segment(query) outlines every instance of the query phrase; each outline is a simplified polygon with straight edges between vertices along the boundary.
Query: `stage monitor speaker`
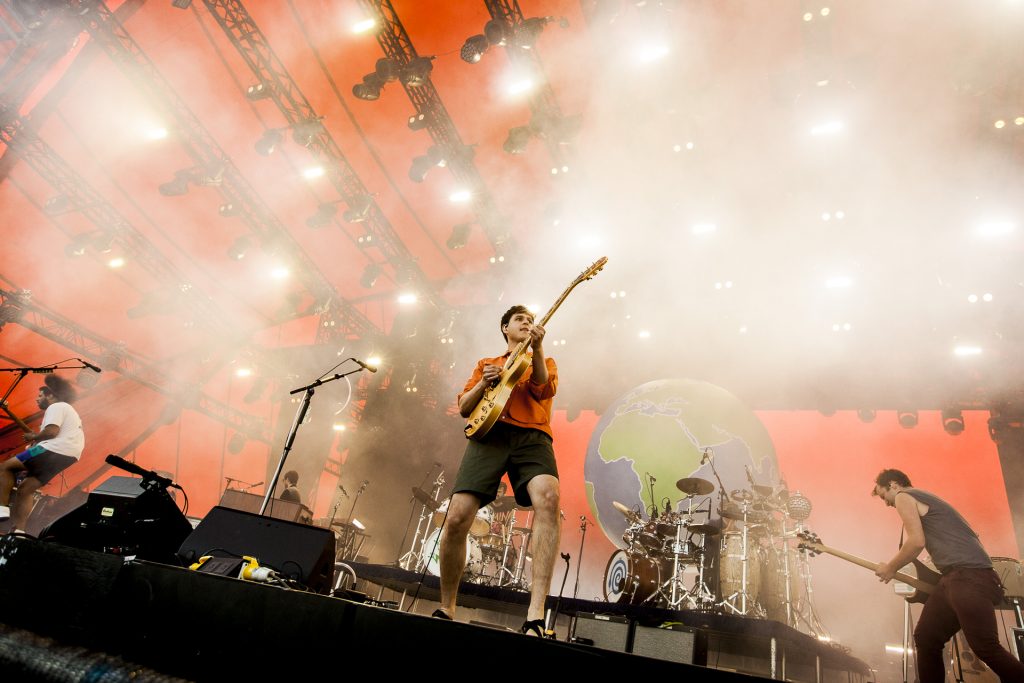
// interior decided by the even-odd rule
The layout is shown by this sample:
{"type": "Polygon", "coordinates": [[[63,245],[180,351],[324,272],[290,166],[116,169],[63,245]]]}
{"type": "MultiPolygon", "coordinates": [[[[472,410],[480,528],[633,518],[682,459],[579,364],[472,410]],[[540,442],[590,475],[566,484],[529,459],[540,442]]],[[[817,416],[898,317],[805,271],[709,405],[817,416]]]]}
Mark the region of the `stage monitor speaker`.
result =
{"type": "Polygon", "coordinates": [[[177,555],[184,564],[190,565],[203,556],[230,557],[250,556],[256,558],[261,566],[268,566],[283,575],[304,584],[318,593],[328,593],[333,585],[335,550],[335,537],[331,530],[272,518],[224,507],[217,506],[212,509],[180,546],[177,555]]]}
{"type": "Polygon", "coordinates": [[[632,622],[627,618],[615,615],[596,614],[580,612],[576,616],[570,641],[609,650],[624,652],[629,652],[632,622]]]}
{"type": "Polygon", "coordinates": [[[1013,635],[1016,647],[1017,658],[1023,662],[1024,662],[1024,628],[1013,628],[1013,635]]]}
{"type": "Polygon", "coordinates": [[[632,642],[632,653],[658,659],[690,664],[696,663],[697,635],[696,629],[679,624],[673,624],[669,627],[659,628],[644,626],[636,623],[634,630],[632,642]]]}
{"type": "Polygon", "coordinates": [[[143,488],[141,478],[111,476],[94,489],[83,504],[56,520],[40,532],[40,537],[77,548],[126,556],[133,555],[141,559],[176,564],[176,550],[192,531],[191,526],[166,489],[155,486],[143,488]]]}

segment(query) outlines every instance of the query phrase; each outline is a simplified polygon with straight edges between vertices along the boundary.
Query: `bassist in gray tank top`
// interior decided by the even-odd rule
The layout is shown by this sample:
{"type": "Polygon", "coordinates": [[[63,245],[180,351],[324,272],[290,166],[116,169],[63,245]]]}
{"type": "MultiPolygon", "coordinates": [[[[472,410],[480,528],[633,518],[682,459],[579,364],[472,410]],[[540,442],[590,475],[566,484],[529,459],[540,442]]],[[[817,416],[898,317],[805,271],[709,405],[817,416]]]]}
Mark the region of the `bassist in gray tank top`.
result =
{"type": "Polygon", "coordinates": [[[884,582],[890,581],[897,571],[926,550],[943,576],[926,602],[914,632],[919,680],[923,683],[938,683],[945,680],[943,645],[961,629],[972,650],[1005,682],[1024,683],[1024,665],[1005,649],[999,641],[994,607],[1002,598],[1003,590],[990,558],[973,529],[953,507],[934,494],[912,487],[909,477],[899,470],[886,469],[876,477],[873,494],[898,511],[904,526],[905,541],[893,559],[878,565],[875,573],[884,582]]]}

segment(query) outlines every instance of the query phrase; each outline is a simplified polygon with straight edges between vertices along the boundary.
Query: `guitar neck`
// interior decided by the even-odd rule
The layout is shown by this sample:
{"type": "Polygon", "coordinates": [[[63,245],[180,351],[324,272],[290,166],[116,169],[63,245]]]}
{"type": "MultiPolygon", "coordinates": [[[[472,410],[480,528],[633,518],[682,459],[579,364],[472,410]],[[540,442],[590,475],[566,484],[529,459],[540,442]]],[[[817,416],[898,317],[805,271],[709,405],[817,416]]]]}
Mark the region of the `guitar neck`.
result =
{"type": "Polygon", "coordinates": [[[5,401],[0,402],[0,408],[26,433],[34,431],[25,422],[11,411],[5,401]]]}
{"type": "MultiPolygon", "coordinates": [[[[835,556],[862,567],[873,571],[878,567],[878,563],[847,553],[843,551],[819,544],[815,548],[822,552],[835,556]]],[[[901,572],[897,572],[893,577],[919,590],[926,592],[931,592],[935,586],[917,578],[901,572]]]]}

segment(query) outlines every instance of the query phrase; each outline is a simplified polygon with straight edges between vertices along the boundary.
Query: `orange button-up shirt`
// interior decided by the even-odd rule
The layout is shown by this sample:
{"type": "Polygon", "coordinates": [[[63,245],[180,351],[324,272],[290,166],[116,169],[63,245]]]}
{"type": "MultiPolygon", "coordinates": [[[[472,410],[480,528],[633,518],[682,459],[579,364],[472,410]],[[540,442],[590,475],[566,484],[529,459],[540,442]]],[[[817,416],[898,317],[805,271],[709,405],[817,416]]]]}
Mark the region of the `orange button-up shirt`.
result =
{"type": "MultiPolygon", "coordinates": [[[[513,389],[498,420],[525,428],[538,429],[552,436],[550,424],[552,404],[557,388],[557,366],[552,358],[544,358],[548,373],[548,381],[544,384],[536,384],[531,381],[532,373],[532,363],[528,365],[526,370],[513,389]]],[[[473,388],[483,377],[483,369],[486,364],[503,366],[509,356],[508,352],[498,357],[481,359],[477,364],[471,377],[467,382],[462,392],[458,395],[458,399],[473,388]]]]}

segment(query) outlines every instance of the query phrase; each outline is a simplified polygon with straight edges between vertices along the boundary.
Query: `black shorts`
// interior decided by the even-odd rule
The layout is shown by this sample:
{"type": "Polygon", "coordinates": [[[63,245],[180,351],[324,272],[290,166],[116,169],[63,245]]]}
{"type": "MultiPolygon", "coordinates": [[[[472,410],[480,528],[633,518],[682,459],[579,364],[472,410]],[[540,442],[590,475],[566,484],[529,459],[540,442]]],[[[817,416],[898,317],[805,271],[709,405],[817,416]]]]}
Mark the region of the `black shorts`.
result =
{"type": "Polygon", "coordinates": [[[43,486],[61,472],[78,461],[73,457],[44,450],[39,454],[23,462],[29,476],[38,480],[43,486]]]}
{"type": "Polygon", "coordinates": [[[498,421],[483,439],[469,441],[453,488],[453,493],[467,492],[479,497],[481,508],[494,501],[501,478],[507,471],[516,501],[519,505],[530,506],[531,502],[527,489],[528,482],[538,475],[547,474],[558,477],[551,436],[537,429],[524,428],[498,421]]]}

